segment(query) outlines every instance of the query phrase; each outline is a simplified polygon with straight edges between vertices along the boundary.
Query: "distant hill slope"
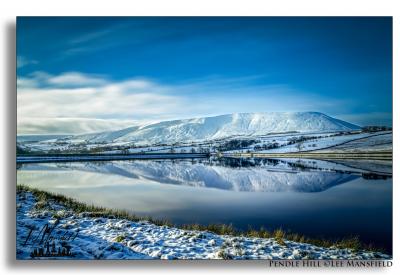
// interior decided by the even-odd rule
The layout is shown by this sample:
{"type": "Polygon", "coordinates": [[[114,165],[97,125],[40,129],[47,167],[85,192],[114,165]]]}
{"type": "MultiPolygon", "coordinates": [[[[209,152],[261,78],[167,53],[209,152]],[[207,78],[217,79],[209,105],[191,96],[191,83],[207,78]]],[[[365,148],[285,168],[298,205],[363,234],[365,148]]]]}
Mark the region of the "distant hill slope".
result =
{"type": "Polygon", "coordinates": [[[337,131],[359,130],[359,126],[340,120],[333,118],[322,113],[314,112],[266,112],[264,113],[239,113],[208,117],[167,121],[152,124],[143,126],[136,126],[116,131],[104,132],[95,134],[74,136],[74,138],[82,139],[92,142],[121,142],[130,141],[139,144],[144,144],[169,143],[195,141],[211,140],[215,139],[241,135],[250,136],[264,135],[270,133],[295,131],[300,132],[337,131]]]}

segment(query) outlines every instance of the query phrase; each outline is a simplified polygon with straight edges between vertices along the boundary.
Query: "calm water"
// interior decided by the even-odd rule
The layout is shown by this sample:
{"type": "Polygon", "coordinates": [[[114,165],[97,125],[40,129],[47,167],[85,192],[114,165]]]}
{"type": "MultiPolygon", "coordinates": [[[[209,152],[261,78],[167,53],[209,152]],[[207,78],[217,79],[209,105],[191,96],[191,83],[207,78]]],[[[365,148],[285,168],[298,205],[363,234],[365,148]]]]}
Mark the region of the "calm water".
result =
{"type": "Polygon", "coordinates": [[[263,227],[272,230],[280,227],[314,237],[335,238],[358,235],[365,242],[384,247],[388,252],[392,252],[392,191],[391,164],[366,162],[337,163],[308,160],[205,160],[151,160],[30,164],[18,165],[17,182],[44,190],[63,194],[83,202],[111,208],[125,209],[139,215],[149,215],[156,218],[165,218],[175,223],[231,223],[236,227],[242,229],[263,227]]]}

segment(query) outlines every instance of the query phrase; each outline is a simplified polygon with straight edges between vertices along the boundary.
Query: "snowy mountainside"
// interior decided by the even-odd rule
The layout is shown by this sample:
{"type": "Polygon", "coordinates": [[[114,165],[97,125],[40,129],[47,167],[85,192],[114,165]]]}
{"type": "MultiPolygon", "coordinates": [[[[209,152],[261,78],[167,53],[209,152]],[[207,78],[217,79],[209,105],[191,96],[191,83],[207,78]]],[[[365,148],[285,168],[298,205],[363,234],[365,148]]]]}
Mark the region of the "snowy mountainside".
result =
{"type": "Polygon", "coordinates": [[[85,140],[89,142],[133,142],[139,145],[196,141],[212,140],[235,136],[251,136],[264,135],[272,133],[289,132],[294,131],[298,132],[327,131],[344,131],[359,130],[361,127],[328,116],[324,114],[316,112],[287,112],[283,113],[275,112],[268,112],[264,113],[237,113],[218,116],[167,121],[141,126],[137,126],[115,131],[106,132],[95,134],[75,136],[73,139],[85,140]]]}

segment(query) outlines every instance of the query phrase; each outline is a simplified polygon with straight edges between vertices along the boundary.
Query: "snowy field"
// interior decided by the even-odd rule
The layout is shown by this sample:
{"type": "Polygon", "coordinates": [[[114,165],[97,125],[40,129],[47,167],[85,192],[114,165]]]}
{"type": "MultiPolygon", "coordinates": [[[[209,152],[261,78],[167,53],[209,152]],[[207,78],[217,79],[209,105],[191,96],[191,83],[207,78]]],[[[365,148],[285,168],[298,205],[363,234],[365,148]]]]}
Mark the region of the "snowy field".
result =
{"type": "Polygon", "coordinates": [[[318,152],[356,152],[363,151],[361,152],[382,151],[392,151],[392,141],[393,139],[392,132],[388,133],[378,134],[369,136],[364,138],[353,140],[344,144],[335,146],[331,148],[318,150],[318,152]]]}
{"type": "MultiPolygon", "coordinates": [[[[379,133],[361,133],[341,135],[329,134],[322,134],[315,138],[316,134],[302,135],[300,136],[313,138],[302,142],[299,147],[299,143],[288,144],[289,139],[300,135],[295,136],[277,138],[276,141],[280,146],[277,148],[265,150],[255,150],[255,146],[263,144],[255,144],[251,147],[239,150],[233,150],[228,152],[243,152],[272,153],[283,153],[306,152],[316,151],[321,152],[328,152],[333,151],[337,152],[342,151],[350,152],[365,151],[391,150],[392,146],[392,132],[383,132],[379,133]]],[[[263,143],[270,141],[268,140],[263,143]]]]}
{"type": "Polygon", "coordinates": [[[150,146],[138,146],[131,142],[92,143],[88,141],[79,139],[55,139],[24,142],[22,141],[18,143],[19,148],[32,152],[43,153],[85,153],[118,154],[151,153],[215,153],[219,152],[234,153],[248,153],[252,152],[265,153],[323,152],[360,152],[383,151],[391,151],[392,147],[392,131],[368,133],[358,131],[336,132],[325,132],[293,133],[286,133],[255,136],[233,136],[221,139],[196,142],[192,141],[182,142],[178,142],[171,144],[154,144],[150,146]],[[232,147],[234,143],[237,147],[232,147]],[[244,146],[236,145],[243,144],[244,146]]]}
{"type": "Polygon", "coordinates": [[[32,193],[20,190],[17,194],[17,259],[388,259],[392,257],[378,252],[356,251],[349,249],[323,248],[308,244],[294,242],[286,240],[278,243],[274,238],[267,239],[229,236],[225,235],[221,236],[208,232],[185,230],[163,226],[157,226],[146,221],[136,222],[121,219],[90,217],[89,213],[76,214],[64,206],[53,201],[49,201],[46,210],[36,210],[41,208],[37,207],[38,202],[32,193]],[[39,247],[40,231],[46,225],[50,227],[51,245],[44,249],[44,257],[31,257],[31,252],[39,247]],[[46,248],[50,253],[57,254],[60,248],[71,252],[66,256],[46,256],[46,248]]]}

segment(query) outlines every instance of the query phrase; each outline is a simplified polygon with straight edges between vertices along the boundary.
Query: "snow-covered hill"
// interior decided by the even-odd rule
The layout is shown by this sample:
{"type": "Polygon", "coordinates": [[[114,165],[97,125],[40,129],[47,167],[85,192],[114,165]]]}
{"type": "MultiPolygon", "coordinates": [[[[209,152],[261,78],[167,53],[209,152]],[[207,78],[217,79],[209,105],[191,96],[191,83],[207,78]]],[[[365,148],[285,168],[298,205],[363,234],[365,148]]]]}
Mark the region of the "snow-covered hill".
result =
{"type": "Polygon", "coordinates": [[[160,122],[148,125],[131,127],[117,131],[113,131],[87,135],[76,136],[75,138],[92,142],[134,142],[141,145],[163,143],[169,143],[212,140],[234,136],[254,136],[294,131],[301,132],[345,131],[361,129],[359,126],[333,118],[322,113],[314,112],[296,112],[290,113],[269,112],[267,113],[239,113],[208,117],[178,120],[160,122]]]}

